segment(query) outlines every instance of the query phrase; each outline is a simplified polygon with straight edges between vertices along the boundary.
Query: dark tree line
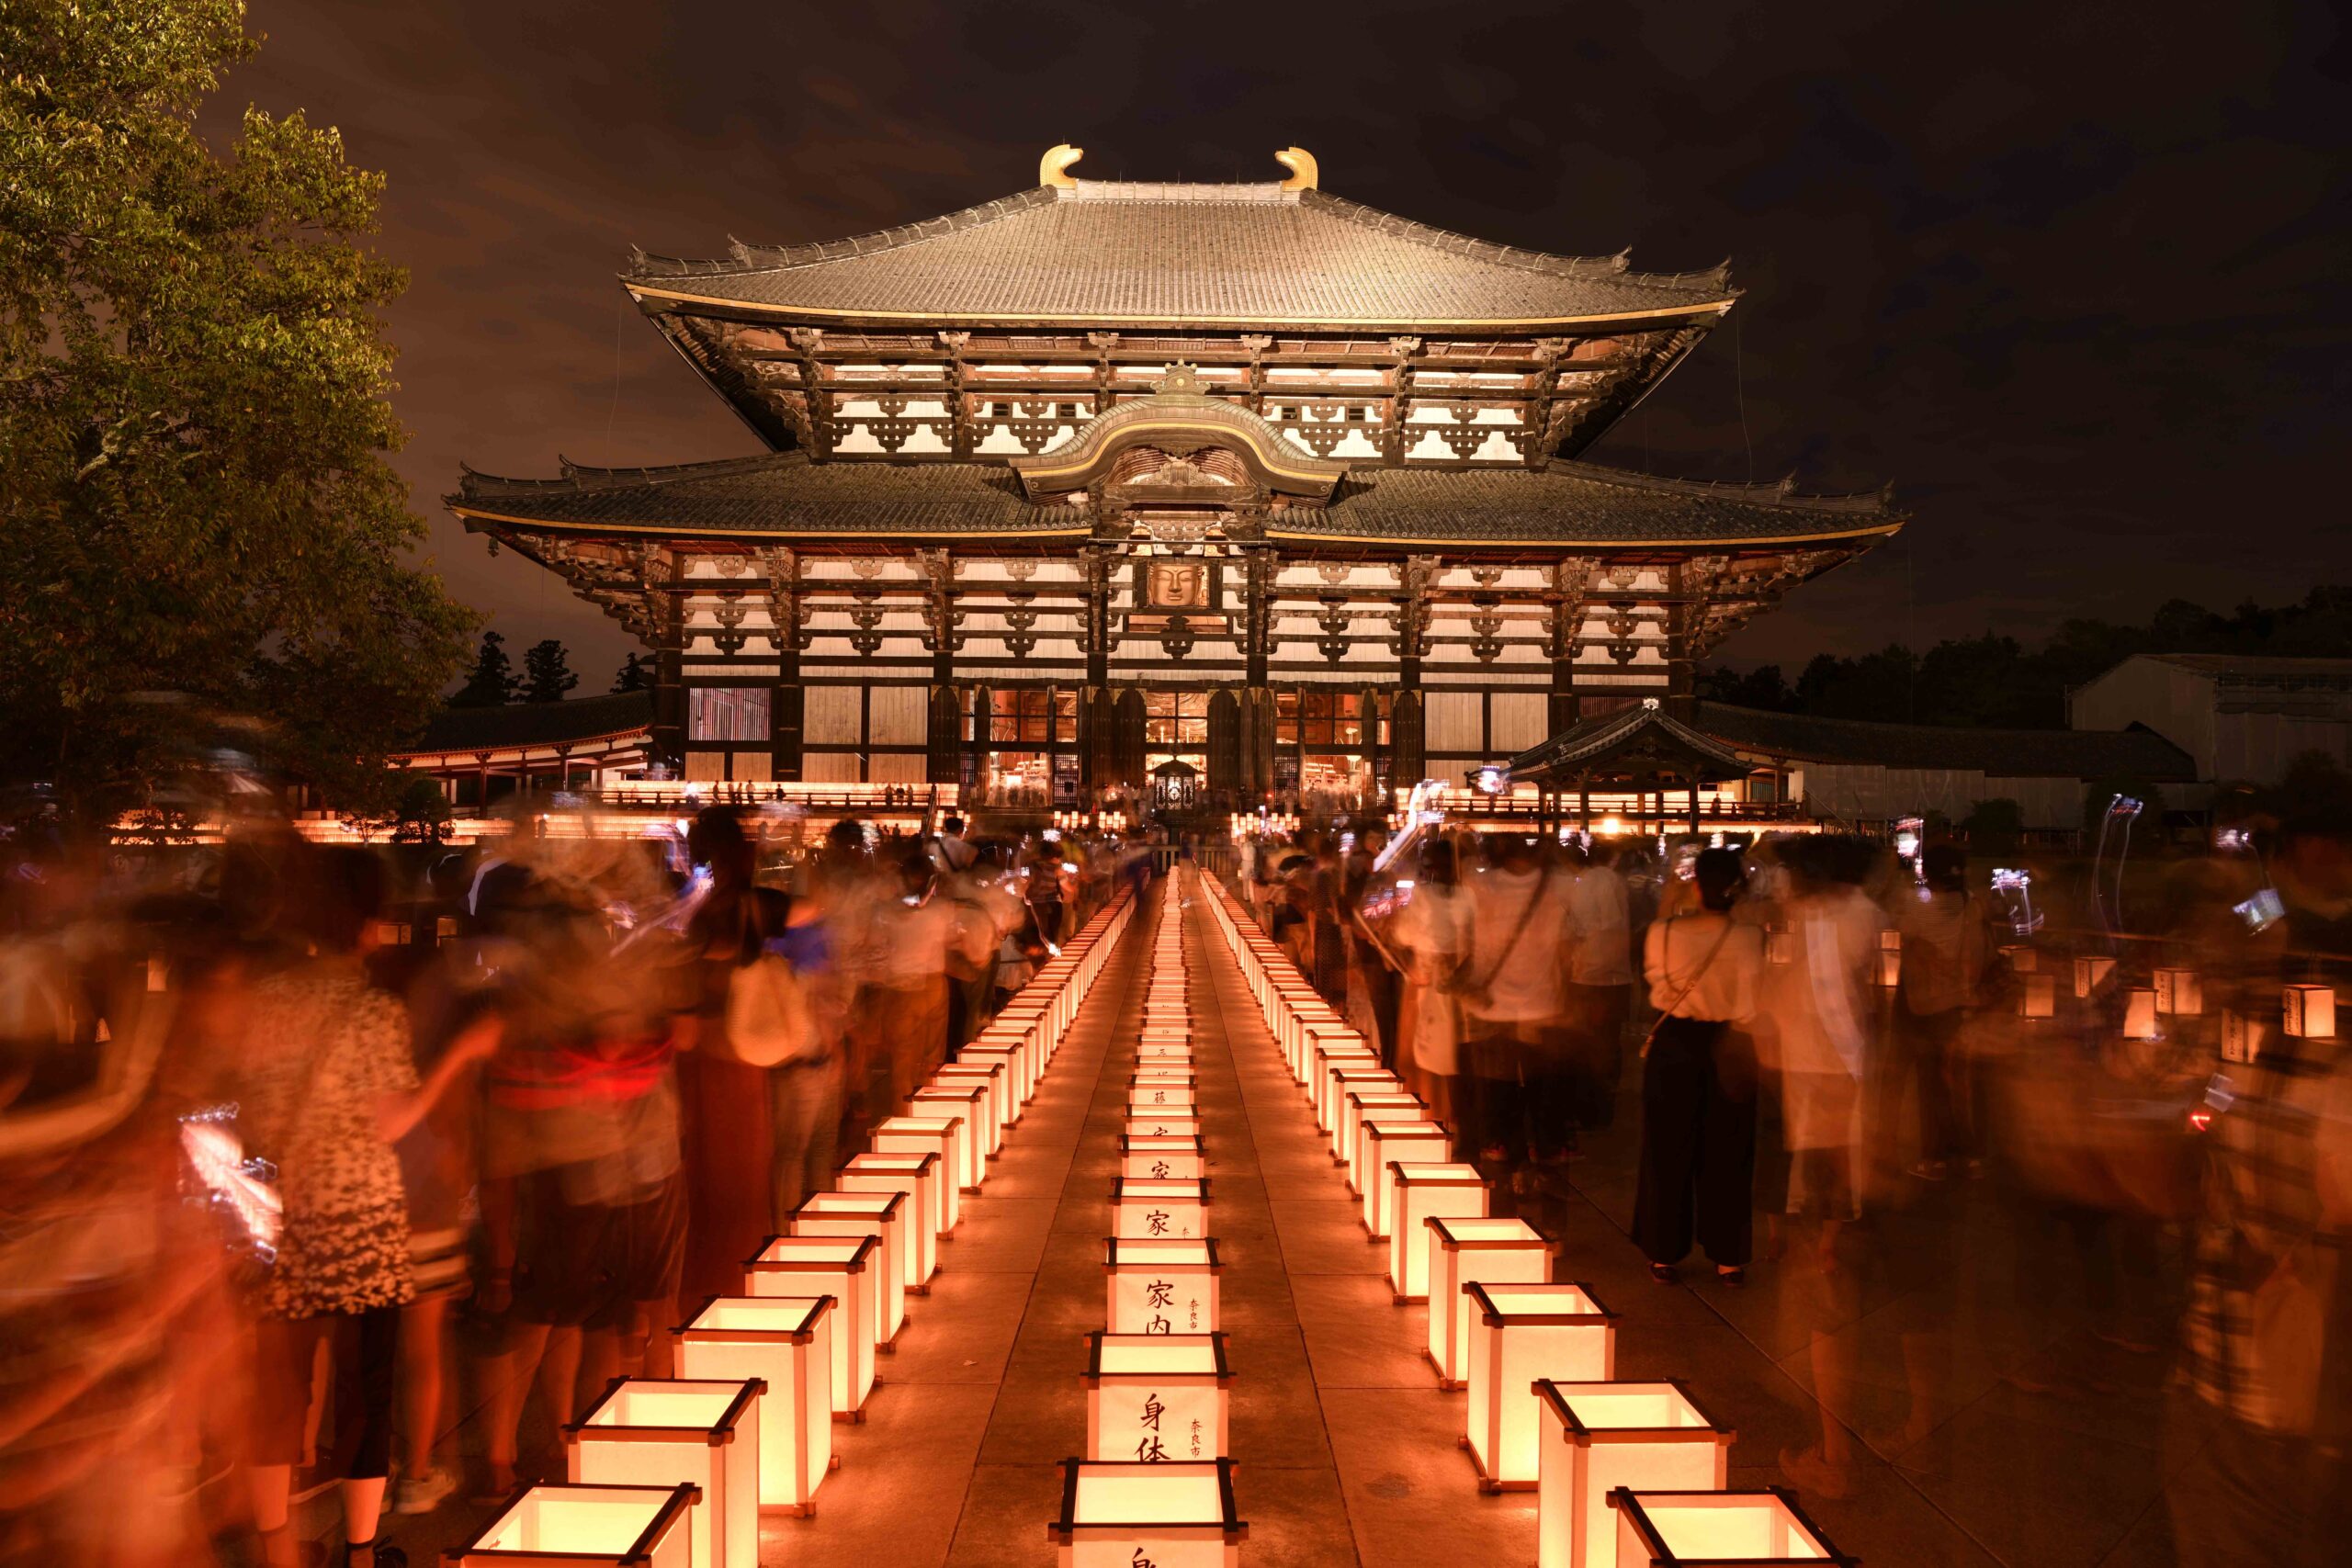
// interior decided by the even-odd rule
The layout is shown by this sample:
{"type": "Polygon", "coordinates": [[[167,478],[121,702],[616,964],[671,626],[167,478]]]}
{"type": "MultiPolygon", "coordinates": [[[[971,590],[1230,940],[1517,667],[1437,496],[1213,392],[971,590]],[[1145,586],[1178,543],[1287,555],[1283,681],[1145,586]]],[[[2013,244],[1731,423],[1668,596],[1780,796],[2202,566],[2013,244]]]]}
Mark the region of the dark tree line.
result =
{"type": "MultiPolygon", "coordinates": [[[[579,685],[579,675],[569,668],[569,653],[559,638],[545,638],[525,650],[523,669],[518,674],[498,632],[483,632],[474,663],[464,684],[447,700],[452,707],[494,706],[515,703],[551,703],[564,700],[579,685]]],[[[614,694],[650,690],[653,683],[653,663],[632,651],[616,673],[610,690],[614,694]]]]}
{"type": "Polygon", "coordinates": [[[1696,691],[1703,698],[1762,709],[1838,718],[1969,727],[2030,728],[2066,727],[2066,694],[2136,653],[2195,653],[2352,658],[2352,585],[2316,587],[2301,603],[2270,608],[2245,603],[2225,615],[2178,599],[2163,605],[2146,625],[2128,626],[2086,618],[2068,619],[2040,648],[2029,649],[2016,638],[1994,635],[1941,641],[1921,654],[1897,643],[1861,656],[1816,655],[1791,683],[1778,664],[1742,672],[1720,666],[1700,673],[1696,691]]]}

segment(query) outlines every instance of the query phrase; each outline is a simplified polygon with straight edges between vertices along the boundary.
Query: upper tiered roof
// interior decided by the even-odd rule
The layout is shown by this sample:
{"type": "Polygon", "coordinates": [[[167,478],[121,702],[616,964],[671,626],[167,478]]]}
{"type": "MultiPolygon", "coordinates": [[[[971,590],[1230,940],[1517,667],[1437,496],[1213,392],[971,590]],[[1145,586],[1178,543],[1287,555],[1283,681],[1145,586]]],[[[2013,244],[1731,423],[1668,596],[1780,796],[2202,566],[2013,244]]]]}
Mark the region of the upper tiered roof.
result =
{"type": "Polygon", "coordinates": [[[926,221],[831,243],[784,247],[736,245],[729,257],[692,260],[639,255],[623,278],[640,302],[820,322],[990,326],[1534,332],[1577,323],[1634,322],[1721,314],[1736,296],[1723,267],[1694,273],[1636,273],[1624,255],[1573,258],[1465,238],[1317,190],[1278,183],[1219,185],[1076,181],[1040,186],[926,221]]]}

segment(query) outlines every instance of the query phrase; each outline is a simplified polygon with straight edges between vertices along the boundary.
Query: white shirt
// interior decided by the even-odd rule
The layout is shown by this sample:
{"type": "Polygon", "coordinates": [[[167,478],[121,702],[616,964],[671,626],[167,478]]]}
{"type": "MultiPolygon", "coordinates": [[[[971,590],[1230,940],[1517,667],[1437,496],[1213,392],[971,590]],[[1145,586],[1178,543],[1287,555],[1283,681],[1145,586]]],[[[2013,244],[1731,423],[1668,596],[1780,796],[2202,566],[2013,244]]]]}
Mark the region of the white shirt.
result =
{"type": "Polygon", "coordinates": [[[1465,1004],[1483,1019],[1507,1022],[1551,1022],[1565,1010],[1563,949],[1569,931],[1565,881],[1532,869],[1515,872],[1493,867],[1474,876],[1468,885],[1472,938],[1464,972],[1470,986],[1486,987],[1484,1005],[1472,1001],[1465,1004]]]}
{"type": "Polygon", "coordinates": [[[1577,986],[1623,986],[1632,980],[1628,898],[1624,883],[1611,867],[1597,865],[1585,868],[1568,883],[1567,903],[1575,931],[1570,964],[1570,977],[1577,986]]]}
{"type": "Polygon", "coordinates": [[[1756,1013],[1758,984],[1765,959],[1761,931],[1753,926],[1734,923],[1722,914],[1702,911],[1652,923],[1645,942],[1645,970],[1653,1006],[1685,1019],[1743,1022],[1756,1013]]]}

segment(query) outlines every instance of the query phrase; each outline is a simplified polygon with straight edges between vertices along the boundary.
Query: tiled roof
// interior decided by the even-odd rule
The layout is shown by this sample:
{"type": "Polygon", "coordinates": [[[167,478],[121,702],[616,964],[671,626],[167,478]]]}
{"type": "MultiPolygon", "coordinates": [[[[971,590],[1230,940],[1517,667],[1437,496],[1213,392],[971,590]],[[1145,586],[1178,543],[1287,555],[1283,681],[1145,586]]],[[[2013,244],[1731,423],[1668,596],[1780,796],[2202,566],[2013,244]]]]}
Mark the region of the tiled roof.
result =
{"type": "Polygon", "coordinates": [[[1769,712],[1703,701],[1695,704],[1694,724],[1711,737],[1749,753],[1808,761],[1973,771],[2001,777],[2141,777],[2155,781],[2193,780],[2195,765],[2188,754],[2154,731],[2032,730],[1885,724],[1769,712]]]}
{"type": "Polygon", "coordinates": [[[2352,681],[2352,658],[2176,653],[2147,655],[2162,662],[2202,673],[2245,680],[2308,679],[2330,679],[2352,681]]]}
{"type": "Polygon", "coordinates": [[[695,261],[639,255],[623,278],[633,290],[813,317],[957,322],[1396,327],[1508,325],[1704,311],[1734,299],[1723,268],[1683,274],[1634,273],[1624,255],[1577,259],[1490,243],[1425,226],[1316,190],[1284,191],[1279,185],[1194,186],[1082,182],[1064,191],[1042,186],[940,218],[840,242],[792,247],[736,246],[729,257],[695,261]]]}
{"type": "Polygon", "coordinates": [[[1744,777],[1748,771],[1747,761],[1715,739],[1673,717],[1662,709],[1646,704],[1585,720],[1512,759],[1507,769],[1516,782],[1551,778],[1556,770],[1571,773],[1578,767],[1602,763],[1630,747],[1636,747],[1635,756],[1673,756],[1700,763],[1703,771],[1727,777],[1744,777]]]}
{"type": "Polygon", "coordinates": [[[474,751],[574,743],[649,728],[652,716],[652,693],[638,692],[543,703],[528,703],[481,707],[447,707],[435,715],[419,739],[395,755],[474,751]]]}
{"type": "MultiPolygon", "coordinates": [[[[1067,535],[1091,532],[1091,515],[1068,505],[1031,503],[1006,467],[977,463],[816,462],[787,454],[662,468],[611,470],[568,466],[562,478],[540,480],[506,480],[469,471],[449,505],[462,516],[580,528],[671,534],[752,533],[784,536],[1067,535]]],[[[1717,485],[1658,479],[1592,465],[1560,462],[1541,470],[1362,469],[1351,472],[1327,507],[1290,507],[1268,519],[1271,536],[1301,540],[1706,544],[1839,538],[1891,533],[1903,522],[1882,491],[1853,497],[1802,497],[1781,486],[1717,485]]]]}

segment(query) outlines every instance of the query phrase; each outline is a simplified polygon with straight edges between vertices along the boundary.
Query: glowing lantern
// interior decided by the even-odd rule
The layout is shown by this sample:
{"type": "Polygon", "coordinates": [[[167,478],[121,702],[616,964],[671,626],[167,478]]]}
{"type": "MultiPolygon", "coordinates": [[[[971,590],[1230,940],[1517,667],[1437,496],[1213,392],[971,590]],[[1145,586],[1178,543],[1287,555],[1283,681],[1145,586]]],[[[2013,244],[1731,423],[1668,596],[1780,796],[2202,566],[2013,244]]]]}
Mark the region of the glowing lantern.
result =
{"type": "MultiPolygon", "coordinates": [[[[1356,1190],[1355,1160],[1358,1127],[1367,1107],[1386,1112],[1401,1110],[1424,1111],[1423,1102],[1399,1081],[1349,1084],[1341,1095],[1330,1134],[1332,1158],[1348,1168],[1351,1190],[1356,1190]]],[[[1389,1073],[1386,1077],[1395,1081],[1396,1075],[1389,1073]]]]}
{"type": "Polygon", "coordinates": [[[960,1060],[944,1067],[933,1076],[933,1084],[944,1088],[966,1083],[979,1083],[988,1092],[989,1113],[982,1122],[988,1132],[986,1154],[992,1158],[1001,1151],[1003,1132],[1017,1120],[1018,1111],[1012,1096],[1006,1071],[1001,1062],[967,1063],[960,1060]]]}
{"type": "Polygon", "coordinates": [[[1344,1095],[1351,1089],[1393,1089],[1400,1087],[1395,1074],[1379,1066],[1376,1056],[1359,1061],[1341,1060],[1324,1074],[1316,1107],[1317,1129],[1333,1143],[1334,1158],[1340,1157],[1336,1136],[1344,1095]]]}
{"type": "Polygon", "coordinates": [[[1120,1178],[1114,1179],[1112,1197],[1114,1235],[1123,1238],[1180,1237],[1192,1238],[1207,1235],[1208,1183],[1203,1179],[1120,1178]]]}
{"type": "Polygon", "coordinates": [[[2032,947],[2022,945],[2010,945],[1998,949],[1999,955],[2005,959],[2012,972],[2021,975],[2038,972],[2038,954],[2032,947]]]}
{"type": "Polygon", "coordinates": [[[1823,1568],[1854,1568],[1859,1560],[1838,1551],[1797,1508],[1789,1493],[1780,1488],[1759,1491],[1633,1491],[1622,1488],[1608,1495],[1608,1503],[1616,1511],[1617,1562],[1664,1568],[1727,1568],[1738,1564],[1819,1564],[1823,1568]]]}
{"type": "Polygon", "coordinates": [[[759,1498],[763,1506],[812,1512],[817,1491],[832,1464],[834,1303],[829,1298],[714,1297],[676,1332],[679,1371],[688,1379],[758,1379],[765,1387],[759,1403],[759,1498]]]}
{"type": "Polygon", "coordinates": [[[1091,1459],[1153,1462],[1214,1460],[1227,1455],[1230,1374],[1225,1334],[1116,1335],[1098,1331],[1089,1335],[1089,1367],[1083,1380],[1087,1393],[1087,1456],[1091,1459]]]}
{"type": "Polygon", "coordinates": [[[1299,1032],[1299,1044],[1297,1052],[1286,1053],[1285,1059],[1295,1079],[1304,1083],[1316,1049],[1327,1045],[1346,1045],[1352,1048],[1363,1048],[1366,1043],[1357,1031],[1342,1023],[1314,1022],[1305,1025],[1299,1032]]]}
{"type": "Polygon", "coordinates": [[[1721,1490],[1727,1484],[1729,1453],[1736,1434],[1714,1424],[1680,1382],[1567,1382],[1545,1379],[1534,1382],[1545,1428],[1538,1463],[1538,1568],[1617,1568],[1619,1520],[1607,1505],[1608,1494],[1623,1487],[1639,1491],[1721,1490]]]}
{"type": "Polygon", "coordinates": [[[1112,1238],[1106,1242],[1107,1329],[1114,1334],[1186,1334],[1216,1332],[1219,1328],[1218,1262],[1214,1239],[1175,1240],[1147,1238],[1112,1238]]]}
{"type": "Polygon", "coordinates": [[[2124,1038],[2151,1042],[2158,1037],[2156,994],[2152,987],[2132,987],[2125,992],[2126,1002],[2122,1031],[2124,1038]]]}
{"type": "Polygon", "coordinates": [[[2332,1037],[2335,1032],[2335,1000],[2333,987],[2324,985],[2300,983],[2286,986],[2282,994],[2283,1031],[2288,1036],[2316,1039],[2332,1037]]]}
{"type": "Polygon", "coordinates": [[[539,1568],[555,1562],[568,1568],[596,1568],[600,1563],[629,1568],[692,1568],[695,1563],[688,1517],[699,1495],[694,1486],[579,1485],[531,1485],[503,1508],[467,1545],[444,1553],[445,1568],[539,1568]]]}
{"type": "Polygon", "coordinates": [[[1423,1300],[1429,1293],[1429,1219],[1435,1216],[1482,1217],[1487,1213],[1488,1183],[1473,1165],[1448,1162],[1402,1163],[1392,1161],[1383,1168],[1384,1207],[1389,1224],[1389,1280],[1397,1302],[1423,1300]]]}
{"type": "Polygon", "coordinates": [[[1882,949],[1877,954],[1876,982],[1880,987],[1892,988],[1899,985],[1902,953],[1898,951],[1882,949]]]}
{"type": "Polygon", "coordinates": [[[2199,1016],[2202,1011],[2201,986],[2196,971],[2184,967],[2157,967],[2152,974],[2158,1013],[2188,1017],[2199,1016]]]}
{"type": "Polygon", "coordinates": [[[1776,964],[1789,964],[1794,962],[1796,946],[1793,933],[1783,929],[1770,929],[1766,934],[1766,954],[1768,962],[1776,964]]]}
{"type": "Polygon", "coordinates": [[[1451,1140],[1447,1129],[1420,1111],[1379,1111],[1365,1117],[1359,1129],[1357,1156],[1350,1168],[1360,1201],[1361,1219],[1372,1239],[1388,1237],[1393,1222],[1391,1183],[1385,1179],[1389,1165],[1445,1163],[1451,1156],[1451,1140]]]}
{"type": "Polygon", "coordinates": [[[2084,956],[2074,959],[2074,993],[2078,999],[2086,999],[2108,982],[2116,966],[2114,959],[2101,956],[2084,956]]]}
{"type": "Polygon", "coordinates": [[[1129,1092],[1128,1111],[1130,1115],[1150,1115],[1173,1111],[1191,1112],[1195,1109],[1195,1093],[1189,1086],[1160,1083],[1144,1083],[1132,1086],[1129,1092]]]}
{"type": "Polygon", "coordinates": [[[2221,1052],[2223,1060],[2233,1064],[2245,1065],[2255,1063],[2260,1055],[2266,1027],[2264,1023],[2234,1010],[2224,1009],[2222,1014],[2221,1052]]]}
{"type": "Polygon", "coordinates": [[[1615,1319],[1579,1284],[1472,1283],[1465,1287],[1472,1309],[1468,1341],[1466,1445],[1485,1490],[1528,1489],[1537,1484],[1541,1406],[1532,1386],[1538,1378],[1583,1382],[1610,1381],[1613,1376],[1615,1319]]]}
{"type": "Polygon", "coordinates": [[[1059,1520],[1048,1526],[1049,1536],[1057,1545],[1060,1568],[1238,1568],[1238,1543],[1247,1537],[1247,1525],[1237,1517],[1229,1459],[1209,1461],[1156,1463],[1067,1460],[1062,1511],[1059,1520]]]}
{"type": "Polygon", "coordinates": [[[787,1233],[795,1236],[873,1237],[878,1242],[873,1283],[883,1303],[884,1345],[894,1342],[906,1319],[907,1276],[910,1258],[904,1223],[907,1201],[903,1193],[835,1192],[811,1195],[786,1221],[787,1233]]]}
{"type": "Polygon", "coordinates": [[[990,1122],[986,1089],[980,1086],[918,1088],[910,1098],[910,1116],[920,1119],[949,1119],[957,1122],[956,1142],[960,1164],[958,1175],[964,1191],[978,1191],[985,1179],[988,1135],[983,1130],[990,1122]]]}
{"type": "Polygon", "coordinates": [[[1205,1176],[1205,1158],[1200,1136],[1122,1136],[1120,1142],[1122,1177],[1161,1179],[1196,1179],[1205,1176]]]}
{"type": "Polygon", "coordinates": [[[1129,1137],[1201,1137],[1204,1128],[1197,1116],[1187,1113],[1155,1115],[1130,1114],[1124,1126],[1124,1134],[1129,1137]]]}
{"type": "Polygon", "coordinates": [[[1471,1303],[1465,1289],[1471,1283],[1547,1283],[1552,1267],[1552,1245],[1522,1219],[1433,1215],[1425,1222],[1428,1236],[1429,1357],[1443,1388],[1460,1389],[1467,1376],[1467,1341],[1471,1325],[1471,1303]]]}
{"type": "Polygon", "coordinates": [[[965,1125],[963,1118],[937,1116],[895,1116],[876,1122],[871,1134],[874,1153],[915,1156],[930,1153],[938,1156],[944,1232],[951,1232],[960,1224],[962,1184],[960,1179],[967,1166],[964,1158],[965,1125]]]}
{"type": "Polygon", "coordinates": [[[917,1261],[909,1277],[923,1289],[938,1269],[938,1244],[944,1230],[939,1160],[934,1155],[907,1156],[864,1154],[854,1156],[836,1173],[837,1187],[843,1191],[897,1191],[906,1194],[910,1204],[907,1221],[908,1247],[917,1261]]]}
{"type": "Polygon", "coordinates": [[[1163,1042],[1140,1044],[1137,1049],[1136,1059],[1138,1068],[1157,1064],[1190,1068],[1193,1060],[1192,1049],[1188,1044],[1163,1042]]]}
{"type": "Polygon", "coordinates": [[[2049,1019],[2055,1016],[2056,976],[2047,973],[2032,973],[2022,976],[2023,984],[2019,996],[2018,1015],[2027,1019],[2049,1019]]]}
{"type": "Polygon", "coordinates": [[[1197,1087],[1196,1075],[1190,1065],[1171,1066],[1142,1065],[1130,1074],[1130,1089],[1154,1084],[1170,1084],[1182,1087],[1197,1087]]]}
{"type": "Polygon", "coordinates": [[[570,1483],[663,1488],[684,1484],[698,1489],[700,1501],[689,1510],[688,1522],[695,1568],[758,1568],[761,1466],[757,1406],[763,1388],[758,1380],[714,1382],[616,1378],[578,1423],[563,1428],[570,1483]]]}
{"type": "Polygon", "coordinates": [[[859,1419],[875,1381],[875,1351],[884,1341],[877,1241],[871,1236],[835,1237],[796,1236],[772,1238],[761,1253],[747,1264],[747,1292],[751,1295],[797,1298],[831,1297],[837,1303],[832,1349],[834,1413],[850,1419],[859,1419]]]}

